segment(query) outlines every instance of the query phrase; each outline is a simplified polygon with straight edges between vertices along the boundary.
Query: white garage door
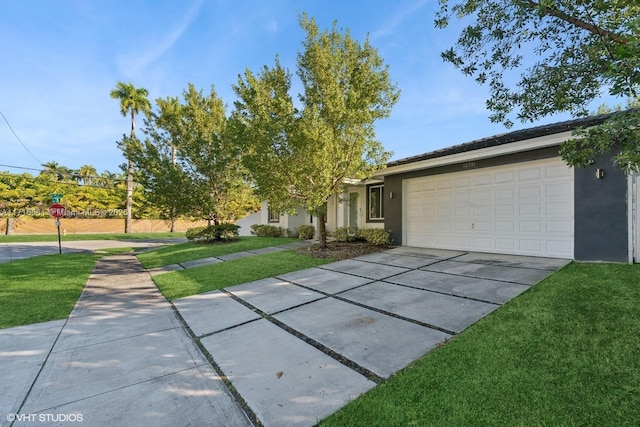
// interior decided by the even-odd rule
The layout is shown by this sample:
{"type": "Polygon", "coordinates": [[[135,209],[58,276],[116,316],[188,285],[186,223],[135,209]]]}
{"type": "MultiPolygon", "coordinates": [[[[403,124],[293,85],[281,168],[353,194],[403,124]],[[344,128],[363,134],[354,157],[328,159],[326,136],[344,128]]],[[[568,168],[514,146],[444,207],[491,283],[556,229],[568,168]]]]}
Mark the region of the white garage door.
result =
{"type": "Polygon", "coordinates": [[[403,181],[404,220],[403,241],[409,246],[566,258],[572,259],[574,250],[573,223],[574,212],[573,171],[557,158],[409,179],[403,181]]]}

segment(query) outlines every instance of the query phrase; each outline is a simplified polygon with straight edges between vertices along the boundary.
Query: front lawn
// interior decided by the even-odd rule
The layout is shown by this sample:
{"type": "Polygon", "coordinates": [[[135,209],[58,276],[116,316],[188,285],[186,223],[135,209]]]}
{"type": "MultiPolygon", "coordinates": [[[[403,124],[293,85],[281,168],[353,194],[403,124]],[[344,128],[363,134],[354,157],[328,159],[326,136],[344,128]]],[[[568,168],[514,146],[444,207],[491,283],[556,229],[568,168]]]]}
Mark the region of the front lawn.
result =
{"type": "Polygon", "coordinates": [[[623,426],[640,425],[640,265],[592,264],[573,263],[510,302],[462,333],[443,347],[434,351],[322,422],[322,426],[507,426],[556,425],[623,426]]]}
{"type": "Polygon", "coordinates": [[[189,242],[162,248],[138,255],[138,257],[146,269],[175,264],[188,261],[240,252],[281,245],[301,241],[296,238],[274,237],[263,237],[247,236],[231,242],[211,243],[195,243],[189,242]]]}
{"type": "Polygon", "coordinates": [[[96,262],[102,255],[90,254],[55,254],[14,261],[0,264],[0,328],[5,328],[66,318],[73,308],[96,262]]]}
{"type": "Polygon", "coordinates": [[[171,300],[222,288],[253,281],[332,262],[333,258],[314,258],[306,254],[302,254],[295,251],[281,251],[262,255],[257,255],[208,265],[155,276],[153,280],[167,299],[171,300]]]}

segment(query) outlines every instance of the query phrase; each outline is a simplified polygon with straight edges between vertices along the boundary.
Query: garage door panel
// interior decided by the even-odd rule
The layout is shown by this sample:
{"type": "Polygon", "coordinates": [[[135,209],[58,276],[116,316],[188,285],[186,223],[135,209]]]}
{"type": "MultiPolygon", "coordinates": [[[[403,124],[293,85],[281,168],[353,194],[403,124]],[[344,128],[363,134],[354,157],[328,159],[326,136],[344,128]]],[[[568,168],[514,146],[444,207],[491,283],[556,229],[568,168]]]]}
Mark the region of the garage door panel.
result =
{"type": "Polygon", "coordinates": [[[404,237],[407,245],[450,249],[573,258],[573,172],[558,158],[476,170],[405,180],[406,184],[404,237]]]}
{"type": "Polygon", "coordinates": [[[530,168],[528,169],[520,170],[518,174],[519,180],[520,182],[525,181],[536,181],[540,180],[541,172],[540,168],[530,168]]]}

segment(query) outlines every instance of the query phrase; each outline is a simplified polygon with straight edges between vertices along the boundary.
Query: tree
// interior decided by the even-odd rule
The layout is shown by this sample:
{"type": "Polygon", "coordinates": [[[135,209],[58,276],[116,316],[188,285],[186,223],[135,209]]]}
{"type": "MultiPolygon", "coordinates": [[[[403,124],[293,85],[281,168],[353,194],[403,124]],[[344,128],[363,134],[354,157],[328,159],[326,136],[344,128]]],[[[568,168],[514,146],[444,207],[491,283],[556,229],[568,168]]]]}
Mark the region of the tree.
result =
{"type": "MultiPolygon", "coordinates": [[[[486,105],[492,113],[489,119],[512,126],[509,114],[516,112],[520,121],[534,121],[553,113],[569,112],[577,116],[587,116],[589,103],[600,96],[606,89],[614,96],[636,97],[640,86],[640,2],[625,0],[548,1],[520,0],[459,0],[452,5],[446,0],[439,0],[440,8],[436,15],[436,27],[443,28],[447,26],[451,17],[469,18],[473,21],[463,29],[454,47],[442,53],[444,59],[481,84],[488,84],[491,91],[486,105]]],[[[590,156],[609,150],[617,143],[620,150],[615,162],[626,169],[637,169],[640,164],[637,131],[627,125],[640,120],[640,111],[630,111],[613,115],[604,123],[620,140],[610,140],[607,144],[590,139],[588,132],[579,131],[578,135],[582,140],[573,139],[562,147],[562,156],[571,166],[582,166],[588,163],[590,156]]]]}
{"type": "MultiPolygon", "coordinates": [[[[118,82],[115,89],[110,92],[111,97],[120,101],[120,108],[123,116],[131,115],[131,130],[129,139],[126,141],[136,141],[135,132],[135,116],[141,112],[148,113],[151,107],[148,97],[148,91],[143,88],[137,88],[131,83],[118,82]]],[[[131,233],[132,211],[133,187],[133,175],[134,171],[127,145],[121,145],[127,161],[126,217],[125,224],[125,233],[131,233]]],[[[127,139],[123,137],[123,142],[127,139]]]]}
{"type": "Polygon", "coordinates": [[[78,178],[86,185],[91,185],[93,181],[97,176],[97,172],[95,168],[91,165],[84,165],[80,167],[77,173],[78,178]]]}
{"type": "Polygon", "coordinates": [[[207,96],[190,84],[183,93],[184,103],[180,104],[175,97],[156,100],[158,109],[149,115],[145,132],[150,137],[135,151],[134,160],[150,198],[167,213],[173,217],[178,215],[201,216],[216,224],[225,221],[233,221],[256,209],[259,203],[248,180],[248,174],[241,162],[241,148],[229,137],[225,107],[213,88],[207,96]]]}
{"type": "Polygon", "coordinates": [[[399,96],[399,91],[389,78],[388,67],[366,38],[363,45],[351,38],[350,32],[339,33],[334,22],[331,31],[320,32],[315,21],[303,14],[298,21],[306,33],[302,51],[297,52],[297,73],[302,83],[303,93],[299,95],[300,107],[296,107],[291,95],[291,74],[281,66],[277,56],[273,68],[264,67],[257,76],[248,69],[233,88],[238,96],[233,114],[233,128],[237,138],[244,146],[245,162],[255,181],[259,195],[277,210],[293,212],[299,205],[318,216],[320,246],[326,247],[325,211],[324,207],[329,197],[342,191],[347,179],[365,179],[385,164],[390,155],[375,138],[374,121],[388,117],[399,96]]]}

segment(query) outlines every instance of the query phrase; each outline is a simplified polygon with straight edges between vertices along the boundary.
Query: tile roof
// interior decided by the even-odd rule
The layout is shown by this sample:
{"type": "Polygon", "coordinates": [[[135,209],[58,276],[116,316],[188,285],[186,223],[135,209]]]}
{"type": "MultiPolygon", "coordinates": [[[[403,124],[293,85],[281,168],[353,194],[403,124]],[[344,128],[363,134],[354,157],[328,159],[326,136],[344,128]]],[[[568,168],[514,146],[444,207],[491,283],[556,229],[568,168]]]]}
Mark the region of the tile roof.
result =
{"type": "Polygon", "coordinates": [[[471,151],[535,138],[570,131],[579,127],[588,127],[601,124],[615,114],[615,112],[606,114],[576,119],[524,129],[496,135],[441,149],[389,162],[386,167],[397,166],[471,151]]]}

